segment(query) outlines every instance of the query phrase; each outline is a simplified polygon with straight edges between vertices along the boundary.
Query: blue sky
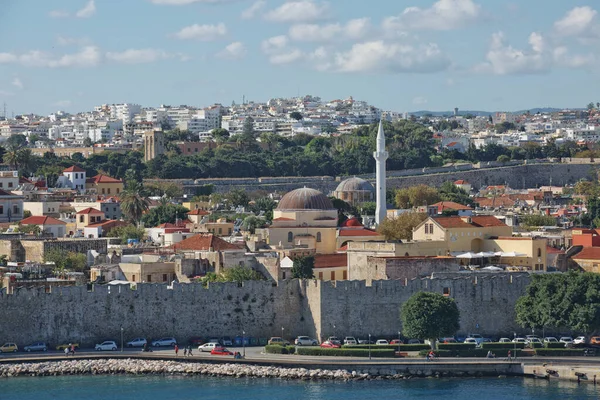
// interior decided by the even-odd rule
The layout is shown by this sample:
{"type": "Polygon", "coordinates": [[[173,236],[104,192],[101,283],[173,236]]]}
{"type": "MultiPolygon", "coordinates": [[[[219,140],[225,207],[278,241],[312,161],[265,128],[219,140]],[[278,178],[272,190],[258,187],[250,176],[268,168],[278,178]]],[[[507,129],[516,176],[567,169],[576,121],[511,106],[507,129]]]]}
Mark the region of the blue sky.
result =
{"type": "Polygon", "coordinates": [[[84,111],[105,103],[135,102],[149,107],[162,104],[206,106],[216,102],[227,104],[245,98],[264,102],[270,98],[312,94],[328,99],[355,97],[390,111],[467,109],[476,110],[515,110],[537,107],[583,107],[590,101],[600,101],[600,4],[595,0],[437,0],[287,0],[2,0],[0,15],[0,103],[6,102],[8,112],[46,114],[57,110],[84,111]]]}

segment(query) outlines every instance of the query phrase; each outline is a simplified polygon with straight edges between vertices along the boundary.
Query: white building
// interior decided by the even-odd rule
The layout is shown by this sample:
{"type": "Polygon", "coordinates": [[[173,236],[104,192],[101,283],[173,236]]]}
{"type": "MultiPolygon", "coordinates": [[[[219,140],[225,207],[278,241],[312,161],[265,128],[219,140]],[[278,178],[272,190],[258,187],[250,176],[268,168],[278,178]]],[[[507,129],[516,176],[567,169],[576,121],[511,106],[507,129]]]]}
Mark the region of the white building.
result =
{"type": "Polygon", "coordinates": [[[86,171],[79,167],[73,165],[63,171],[63,175],[58,177],[57,183],[57,187],[70,188],[76,190],[85,190],[86,180],[86,171]]]}

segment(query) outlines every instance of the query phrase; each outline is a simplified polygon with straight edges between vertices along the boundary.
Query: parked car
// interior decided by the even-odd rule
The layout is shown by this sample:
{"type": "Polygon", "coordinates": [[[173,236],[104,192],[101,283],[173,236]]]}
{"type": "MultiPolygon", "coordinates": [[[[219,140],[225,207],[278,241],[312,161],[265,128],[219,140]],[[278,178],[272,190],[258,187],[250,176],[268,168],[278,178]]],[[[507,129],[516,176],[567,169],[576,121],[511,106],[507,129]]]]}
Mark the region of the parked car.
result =
{"type": "Polygon", "coordinates": [[[358,342],[358,344],[364,345],[362,344],[374,344],[374,341],[372,340],[369,341],[369,339],[360,339],[359,337],[358,342]]]}
{"type": "Polygon", "coordinates": [[[139,347],[143,347],[147,344],[147,340],[144,338],[135,338],[130,341],[126,343],[126,345],[128,348],[139,347]]]}
{"type": "Polygon", "coordinates": [[[573,344],[575,345],[579,345],[586,344],[587,341],[585,336],[578,336],[573,340],[573,344]]]}
{"type": "Polygon", "coordinates": [[[536,344],[541,345],[539,346],[543,345],[542,341],[538,338],[536,337],[532,337],[528,339],[527,340],[526,345],[529,347],[533,348],[536,344]]]}
{"type": "Polygon", "coordinates": [[[233,352],[229,351],[227,348],[223,347],[216,347],[211,350],[211,355],[233,355],[233,352]]]}
{"type": "Polygon", "coordinates": [[[462,343],[469,344],[475,344],[477,348],[479,345],[479,344],[475,338],[466,338],[464,342],[462,343]]]}
{"type": "Polygon", "coordinates": [[[560,337],[559,342],[564,343],[566,344],[564,345],[572,345],[574,341],[573,341],[572,337],[568,337],[564,336],[566,337],[560,337]]]}
{"type": "MultiPolygon", "coordinates": [[[[471,338],[476,340],[477,345],[481,345],[483,343],[484,339],[480,334],[475,334],[471,333],[467,335],[467,339],[471,338]]],[[[466,339],[465,342],[466,344],[466,339]]]]}
{"type": "Polygon", "coordinates": [[[0,353],[16,352],[18,351],[18,347],[15,343],[11,342],[8,342],[0,346],[0,353]]]}
{"type": "Polygon", "coordinates": [[[210,343],[215,343],[222,344],[220,340],[221,339],[215,338],[211,338],[207,341],[210,343]]]}
{"type": "Polygon", "coordinates": [[[408,342],[408,344],[420,344],[422,343],[420,339],[409,339],[408,342]]]}
{"type": "Polygon", "coordinates": [[[317,340],[311,338],[307,336],[298,336],[295,340],[294,344],[297,346],[317,346],[318,344],[317,340]]]}
{"type": "Polygon", "coordinates": [[[335,336],[331,336],[326,340],[336,344],[337,344],[341,346],[342,344],[342,340],[335,336]]]}
{"type": "Polygon", "coordinates": [[[79,344],[77,343],[63,343],[65,344],[60,344],[55,347],[57,351],[58,350],[60,351],[62,350],[63,352],[65,348],[69,348],[73,346],[74,346],[77,351],[79,348],[79,344]]]}
{"type": "Polygon", "coordinates": [[[447,338],[443,338],[439,339],[439,342],[442,343],[457,343],[457,340],[453,337],[445,337],[447,338]]]}
{"type": "Polygon", "coordinates": [[[231,338],[228,336],[224,336],[221,338],[221,342],[223,346],[233,346],[233,342],[231,338]]]}
{"type": "Polygon", "coordinates": [[[525,343],[525,344],[527,343],[527,339],[526,338],[518,337],[512,340],[513,343],[525,343]]]}
{"type": "Polygon", "coordinates": [[[172,337],[168,337],[166,338],[162,338],[154,341],[150,344],[154,347],[157,347],[170,346],[174,347],[177,343],[176,339],[172,337]]]}
{"type": "Polygon", "coordinates": [[[322,343],[321,343],[320,347],[327,348],[340,348],[341,346],[340,344],[331,342],[332,341],[327,340],[322,343]]]}
{"type": "Polygon", "coordinates": [[[592,336],[590,339],[590,344],[595,345],[600,345],[600,336],[592,336]]]}
{"type": "Polygon", "coordinates": [[[501,343],[509,343],[512,341],[508,338],[500,338],[498,342],[501,343]]]}
{"type": "Polygon", "coordinates": [[[217,347],[221,347],[218,343],[210,342],[199,346],[198,349],[199,351],[204,352],[210,352],[217,347]]]}
{"type": "Polygon", "coordinates": [[[23,350],[27,352],[38,351],[47,351],[47,344],[44,342],[35,342],[37,343],[33,343],[24,347],[23,350]]]}
{"type": "Polygon", "coordinates": [[[390,343],[390,345],[398,345],[403,344],[403,341],[399,339],[393,339],[390,343]]]}
{"type": "Polygon", "coordinates": [[[558,339],[557,339],[554,337],[545,337],[543,340],[544,343],[558,343],[558,339]]]}
{"type": "Polygon", "coordinates": [[[281,337],[272,337],[268,340],[268,344],[271,345],[280,345],[285,346],[290,344],[289,341],[286,340],[281,337]]]}
{"type": "Polygon", "coordinates": [[[344,345],[357,345],[358,343],[356,339],[357,338],[351,337],[345,337],[344,341],[344,345]]]}
{"type": "Polygon", "coordinates": [[[116,342],[112,341],[106,341],[98,345],[97,343],[95,346],[95,350],[98,351],[115,351],[117,350],[117,346],[116,342]]]}
{"type": "Polygon", "coordinates": [[[389,345],[389,344],[388,340],[384,339],[381,339],[377,340],[375,344],[378,345],[389,345]]]}

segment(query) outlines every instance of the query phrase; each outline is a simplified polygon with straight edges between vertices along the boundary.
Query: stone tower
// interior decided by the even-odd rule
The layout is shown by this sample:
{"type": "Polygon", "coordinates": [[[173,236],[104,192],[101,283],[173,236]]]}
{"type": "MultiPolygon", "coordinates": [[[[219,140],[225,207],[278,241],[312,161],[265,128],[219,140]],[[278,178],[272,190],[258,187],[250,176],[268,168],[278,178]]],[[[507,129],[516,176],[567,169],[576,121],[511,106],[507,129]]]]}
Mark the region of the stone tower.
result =
{"type": "Polygon", "coordinates": [[[159,155],[164,154],[164,135],[162,131],[152,130],[154,131],[148,131],[144,133],[144,160],[147,162],[153,159],[159,155]]]}
{"type": "Polygon", "coordinates": [[[380,121],[377,137],[376,150],[373,155],[376,161],[376,206],[375,221],[377,225],[384,221],[387,215],[386,196],[386,161],[388,158],[388,153],[385,149],[385,136],[383,128],[383,117],[380,121]]]}

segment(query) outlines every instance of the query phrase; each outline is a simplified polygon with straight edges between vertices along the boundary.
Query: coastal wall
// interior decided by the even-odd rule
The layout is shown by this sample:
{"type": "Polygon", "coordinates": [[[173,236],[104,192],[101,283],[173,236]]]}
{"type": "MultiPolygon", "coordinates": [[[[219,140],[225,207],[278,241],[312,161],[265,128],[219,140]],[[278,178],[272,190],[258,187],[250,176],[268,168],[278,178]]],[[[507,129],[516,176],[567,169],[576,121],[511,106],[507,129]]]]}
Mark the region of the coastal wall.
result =
{"type": "Polygon", "coordinates": [[[271,282],[217,283],[205,288],[198,284],[175,284],[172,290],[161,284],[138,284],[136,291],[124,286],[95,285],[92,292],[85,287],[54,288],[52,293],[31,289],[16,290],[12,296],[0,291],[0,342],[15,341],[20,345],[40,339],[54,345],[67,341],[88,345],[110,339],[119,340],[122,326],[125,340],[140,336],[151,338],[174,336],[183,344],[192,336],[216,337],[241,335],[242,330],[252,337],[281,336],[292,338],[298,335],[310,335],[321,339],[334,334],[339,336],[354,335],[362,338],[370,333],[375,336],[395,337],[400,329],[400,307],[412,294],[422,290],[443,293],[446,287],[457,301],[461,314],[461,333],[476,332],[484,334],[499,334],[516,330],[514,322],[514,304],[529,282],[529,274],[475,275],[446,274],[439,277],[411,280],[405,287],[404,281],[375,281],[368,287],[364,281],[345,281],[331,282],[290,280],[273,287],[271,282]]]}
{"type": "MultiPolygon", "coordinates": [[[[531,188],[550,184],[560,186],[568,184],[573,184],[582,179],[591,179],[595,174],[595,170],[599,165],[588,163],[532,163],[526,164],[487,167],[483,164],[479,169],[468,164],[463,168],[453,167],[445,167],[413,170],[387,171],[387,182],[388,188],[397,188],[425,184],[438,187],[447,181],[454,181],[460,179],[466,180],[476,189],[489,185],[502,185],[506,184],[513,188],[531,188]]],[[[348,177],[337,177],[325,176],[323,177],[277,177],[218,179],[175,180],[176,183],[181,184],[186,194],[194,195],[196,189],[208,184],[214,184],[216,192],[224,193],[236,189],[251,191],[264,190],[262,191],[284,193],[304,186],[316,189],[327,194],[335,190],[340,181],[348,177]]],[[[360,176],[374,183],[374,173],[360,176]]],[[[146,180],[148,184],[161,180],[146,180]]]]}

